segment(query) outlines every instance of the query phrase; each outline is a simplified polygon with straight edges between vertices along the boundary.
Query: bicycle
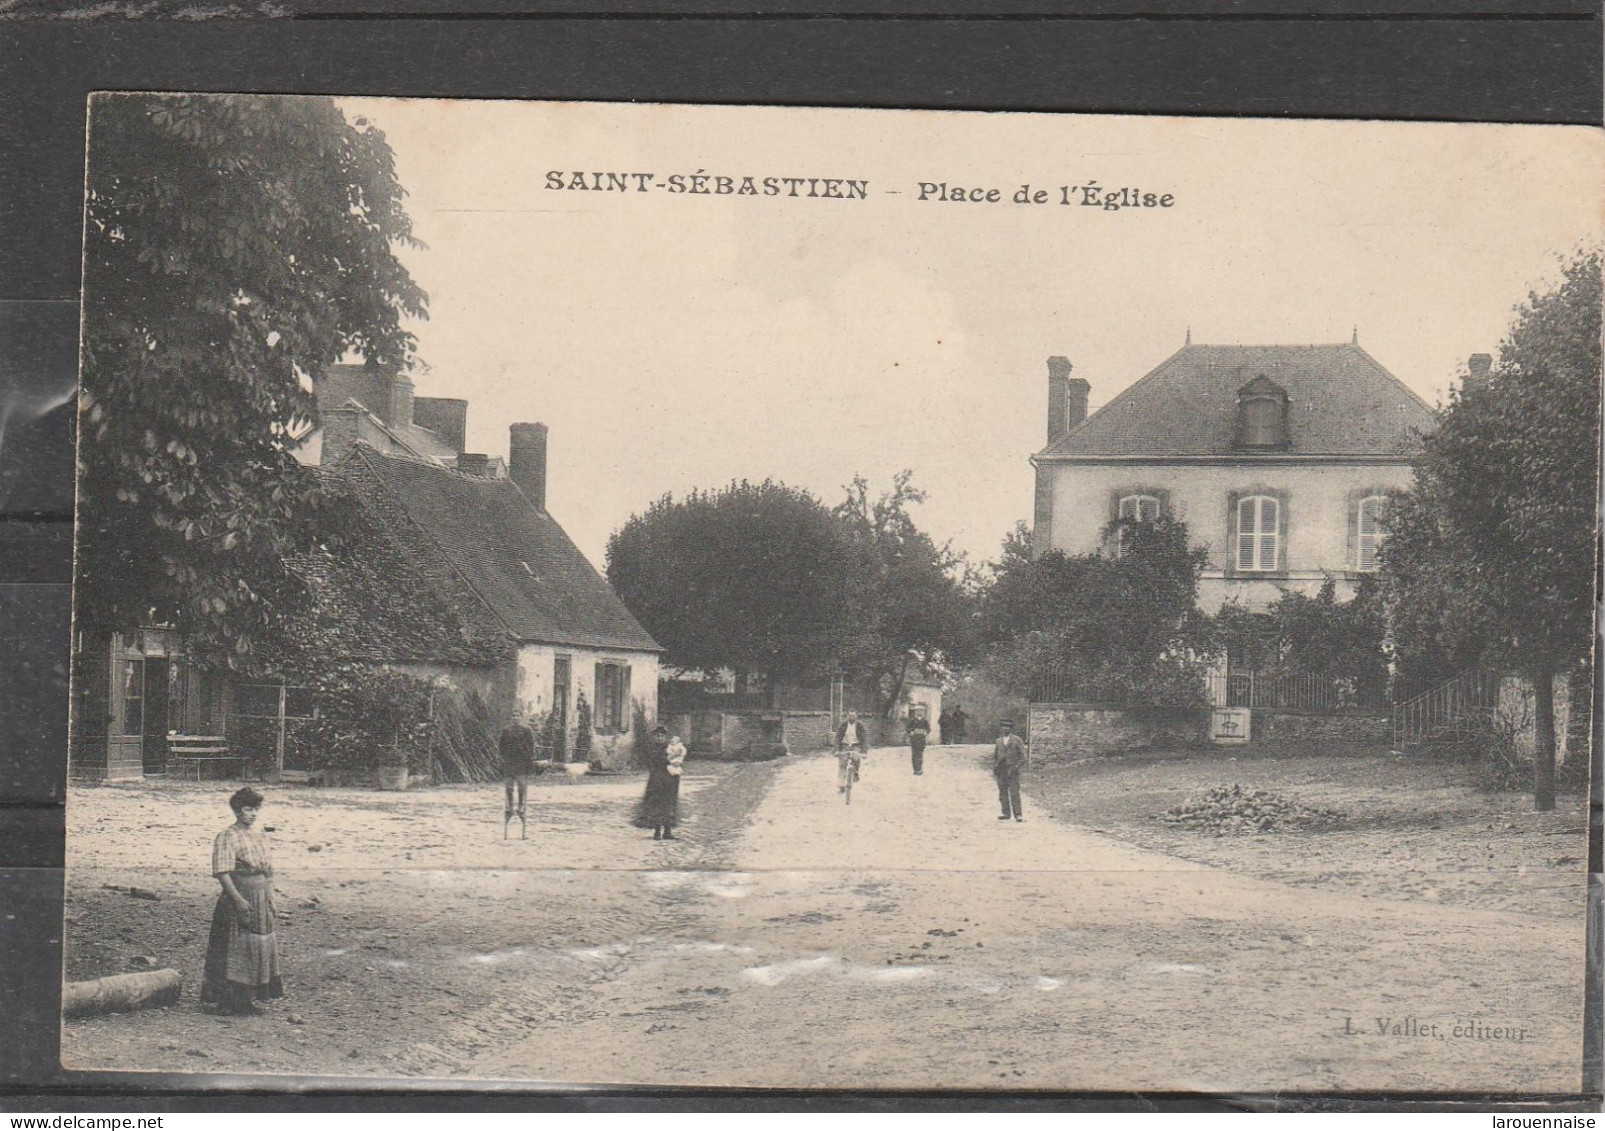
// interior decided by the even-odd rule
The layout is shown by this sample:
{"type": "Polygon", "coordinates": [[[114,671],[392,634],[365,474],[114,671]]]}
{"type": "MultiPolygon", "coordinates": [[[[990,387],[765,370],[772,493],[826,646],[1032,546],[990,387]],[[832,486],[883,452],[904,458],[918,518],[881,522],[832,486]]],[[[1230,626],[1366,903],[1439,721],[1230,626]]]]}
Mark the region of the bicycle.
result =
{"type": "Polygon", "coordinates": [[[839,772],[843,772],[843,783],[840,790],[844,795],[844,803],[850,806],[852,787],[854,782],[858,780],[862,761],[862,753],[855,749],[850,749],[838,755],[839,761],[839,772]]]}

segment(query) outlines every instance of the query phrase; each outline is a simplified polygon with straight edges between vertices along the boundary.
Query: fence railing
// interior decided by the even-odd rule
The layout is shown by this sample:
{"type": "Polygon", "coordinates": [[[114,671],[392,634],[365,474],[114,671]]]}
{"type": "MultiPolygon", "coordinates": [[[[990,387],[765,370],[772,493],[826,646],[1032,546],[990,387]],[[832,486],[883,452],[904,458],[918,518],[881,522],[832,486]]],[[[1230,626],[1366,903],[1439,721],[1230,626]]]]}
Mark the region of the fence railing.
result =
{"type": "Polygon", "coordinates": [[[1394,749],[1404,749],[1422,742],[1469,715],[1492,708],[1497,704],[1503,674],[1489,669],[1472,668],[1439,685],[1395,705],[1393,711],[1394,749]]]}
{"type": "MultiPolygon", "coordinates": [[[[1236,672],[1205,677],[1204,690],[1211,706],[1319,713],[1336,713],[1346,711],[1378,711],[1386,708],[1387,698],[1385,685],[1325,675],[1236,672]]],[[[1043,673],[1032,686],[1029,697],[1032,702],[1059,702],[1120,703],[1128,699],[1124,689],[1069,668],[1043,673]]]]}
{"type": "Polygon", "coordinates": [[[1106,681],[1077,670],[1068,668],[1051,670],[1040,675],[1032,684],[1028,698],[1032,702],[1063,702],[1118,703],[1126,701],[1125,690],[1106,681]]]}
{"type": "Polygon", "coordinates": [[[1245,707],[1254,709],[1322,713],[1380,710],[1386,703],[1386,689],[1380,684],[1372,684],[1351,678],[1316,674],[1282,674],[1250,672],[1208,676],[1206,686],[1211,704],[1220,707],[1245,707]]]}

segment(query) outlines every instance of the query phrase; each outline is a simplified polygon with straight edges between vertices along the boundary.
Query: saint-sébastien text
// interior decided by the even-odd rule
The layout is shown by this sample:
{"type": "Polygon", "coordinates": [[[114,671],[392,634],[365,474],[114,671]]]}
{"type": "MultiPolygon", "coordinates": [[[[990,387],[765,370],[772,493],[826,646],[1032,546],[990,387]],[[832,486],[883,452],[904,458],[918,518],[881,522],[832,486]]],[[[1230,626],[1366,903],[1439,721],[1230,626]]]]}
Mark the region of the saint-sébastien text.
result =
{"type": "Polygon", "coordinates": [[[647,172],[595,172],[550,170],[546,173],[545,186],[548,191],[631,192],[643,193],[661,191],[673,194],[807,198],[847,200],[865,200],[869,192],[869,180],[829,177],[723,175],[699,169],[694,172],[663,175],[647,172]]]}
{"type": "MultiPolygon", "coordinates": [[[[546,191],[621,193],[665,192],[671,195],[729,196],[860,201],[871,199],[871,181],[860,178],[817,176],[765,176],[725,174],[701,169],[684,173],[550,170],[544,175],[546,191]]],[[[1132,209],[1170,209],[1176,206],[1175,194],[1129,185],[1105,185],[1094,179],[1081,184],[1037,185],[1028,182],[1009,187],[962,184],[945,181],[920,181],[909,187],[888,187],[875,190],[879,194],[909,197],[916,203],[938,205],[1070,206],[1111,212],[1132,209]]]]}

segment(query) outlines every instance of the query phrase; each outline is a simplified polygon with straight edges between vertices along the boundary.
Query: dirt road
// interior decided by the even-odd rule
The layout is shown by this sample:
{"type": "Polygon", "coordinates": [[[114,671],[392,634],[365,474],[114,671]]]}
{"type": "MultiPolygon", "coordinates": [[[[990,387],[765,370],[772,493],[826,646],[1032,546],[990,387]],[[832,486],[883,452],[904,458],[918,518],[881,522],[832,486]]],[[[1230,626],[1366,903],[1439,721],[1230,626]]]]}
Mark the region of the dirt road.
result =
{"type": "MultiPolygon", "coordinates": [[[[1037,808],[1027,779],[1027,823],[1001,822],[980,748],[932,748],[923,777],[910,774],[905,751],[876,751],[848,808],[834,789],[835,760],[821,755],[750,768],[703,791],[686,840],[659,854],[609,821],[582,854],[566,846],[561,870],[362,874],[361,880],[408,896],[388,914],[377,896],[362,907],[391,963],[305,989],[289,1007],[310,1010],[321,993],[351,1003],[340,1023],[362,1027],[373,977],[413,978],[405,1005],[379,994],[384,1014],[339,1062],[314,1033],[283,1045],[290,1054],[225,1065],[215,1042],[206,1067],[445,1076],[688,1085],[1264,1090],[1441,1088],[1571,1092],[1578,1088],[1583,922],[1371,898],[1360,881],[1336,893],[1213,870],[1097,835],[1037,808]]],[[[157,1023],[128,1015],[80,1028],[70,1045],[81,1060],[123,1059],[157,1023]]],[[[199,1068],[175,1049],[140,1060],[144,1067],[199,1068]]],[[[231,1033],[284,1032],[282,1016],[251,1020],[231,1033]]],[[[340,960],[305,950],[296,958],[309,973],[340,960]]],[[[333,872],[296,882],[335,890],[333,872]]]]}

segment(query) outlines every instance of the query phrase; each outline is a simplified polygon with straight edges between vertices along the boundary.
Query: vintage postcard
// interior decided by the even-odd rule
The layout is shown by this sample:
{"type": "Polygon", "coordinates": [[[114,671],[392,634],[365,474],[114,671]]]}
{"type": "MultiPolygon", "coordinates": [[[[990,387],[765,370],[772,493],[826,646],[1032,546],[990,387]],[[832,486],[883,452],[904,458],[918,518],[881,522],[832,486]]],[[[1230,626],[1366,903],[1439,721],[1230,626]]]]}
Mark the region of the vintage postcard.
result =
{"type": "Polygon", "coordinates": [[[68,1069],[180,1072],[217,1082],[293,1077],[801,1088],[1578,1092],[1584,1087],[1585,871],[1600,392],[1600,131],[1555,127],[125,93],[92,99],[87,169],[63,1052],[68,1069]]]}

